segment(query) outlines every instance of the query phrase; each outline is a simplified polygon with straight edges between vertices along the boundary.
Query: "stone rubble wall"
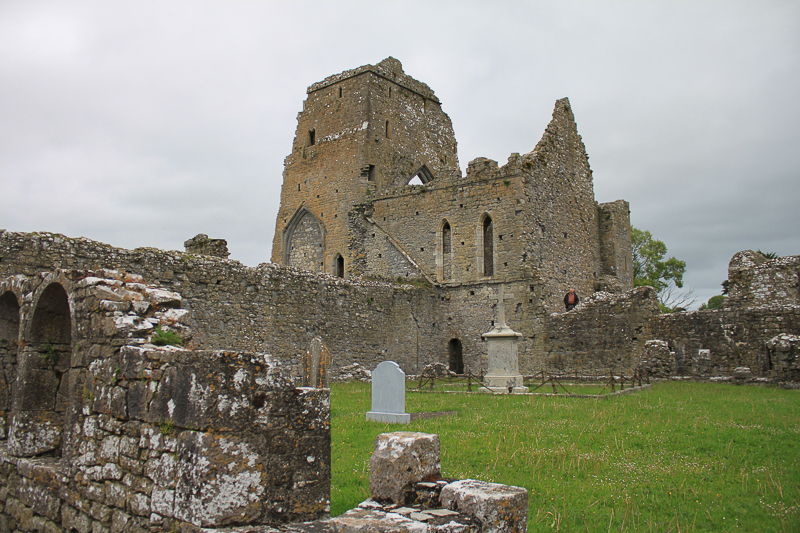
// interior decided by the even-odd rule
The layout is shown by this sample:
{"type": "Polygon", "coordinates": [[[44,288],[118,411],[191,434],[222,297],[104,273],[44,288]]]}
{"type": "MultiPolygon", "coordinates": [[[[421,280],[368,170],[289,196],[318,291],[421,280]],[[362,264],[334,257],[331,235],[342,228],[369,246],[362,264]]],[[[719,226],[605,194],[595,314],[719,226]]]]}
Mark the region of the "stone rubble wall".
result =
{"type": "Polygon", "coordinates": [[[737,368],[748,368],[752,376],[778,382],[797,381],[799,376],[793,371],[794,360],[790,352],[783,358],[773,349],[781,343],[770,344],[775,337],[800,335],[800,256],[789,256],[770,260],[762,254],[754,251],[743,251],[734,255],[729,266],[729,294],[721,309],[686,312],[658,316],[651,322],[650,333],[652,338],[666,341],[674,357],[675,371],[678,375],[705,378],[715,376],[735,376],[737,368]]]}
{"type": "Polygon", "coordinates": [[[370,498],[355,508],[329,520],[324,530],[339,533],[354,533],[362,531],[440,533],[523,533],[527,531],[528,491],[524,488],[468,479],[464,480],[442,479],[440,473],[440,452],[438,435],[413,432],[392,432],[376,436],[374,452],[370,459],[370,498]]]}
{"type": "Polygon", "coordinates": [[[588,374],[627,374],[638,365],[647,340],[651,338],[649,330],[651,321],[659,314],[655,293],[651,287],[639,287],[623,294],[597,293],[588,298],[584,298],[576,308],[568,312],[551,314],[545,318],[544,330],[534,349],[535,357],[534,368],[549,371],[588,374]]]}
{"type": "Polygon", "coordinates": [[[227,258],[230,254],[227,245],[227,241],[223,239],[211,239],[205,234],[199,234],[194,237],[184,242],[184,246],[187,253],[216,256],[217,257],[227,258]]]}
{"type": "Polygon", "coordinates": [[[652,338],[666,341],[675,361],[675,371],[677,375],[704,378],[715,376],[731,376],[737,367],[749,367],[753,376],[768,378],[777,381],[784,381],[788,378],[780,370],[780,365],[769,357],[767,342],[774,337],[783,334],[800,334],[800,306],[781,310],[749,309],[726,309],[685,312],[658,316],[651,322],[650,333],[652,338]]]}
{"type": "Polygon", "coordinates": [[[771,260],[759,252],[749,250],[736,253],[730,261],[728,271],[729,293],[723,304],[723,308],[781,308],[787,306],[800,306],[800,256],[787,256],[771,260]]]}

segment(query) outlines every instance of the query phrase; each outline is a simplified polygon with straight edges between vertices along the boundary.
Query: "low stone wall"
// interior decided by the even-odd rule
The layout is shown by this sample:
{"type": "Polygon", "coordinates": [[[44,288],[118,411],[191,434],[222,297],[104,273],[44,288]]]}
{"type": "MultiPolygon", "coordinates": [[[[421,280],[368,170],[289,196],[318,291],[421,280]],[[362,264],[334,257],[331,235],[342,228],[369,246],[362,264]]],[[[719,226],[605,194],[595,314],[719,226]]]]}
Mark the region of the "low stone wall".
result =
{"type": "Polygon", "coordinates": [[[674,354],[676,374],[700,377],[730,376],[737,367],[749,367],[754,376],[770,378],[777,381],[783,381],[787,379],[780,371],[776,361],[770,359],[767,346],[769,340],[781,334],[796,334],[800,332],[800,307],[787,307],[780,309],[774,307],[770,309],[752,309],[738,310],[732,309],[708,310],[661,315],[651,321],[650,334],[652,338],[667,341],[670,351],[674,354]]]}

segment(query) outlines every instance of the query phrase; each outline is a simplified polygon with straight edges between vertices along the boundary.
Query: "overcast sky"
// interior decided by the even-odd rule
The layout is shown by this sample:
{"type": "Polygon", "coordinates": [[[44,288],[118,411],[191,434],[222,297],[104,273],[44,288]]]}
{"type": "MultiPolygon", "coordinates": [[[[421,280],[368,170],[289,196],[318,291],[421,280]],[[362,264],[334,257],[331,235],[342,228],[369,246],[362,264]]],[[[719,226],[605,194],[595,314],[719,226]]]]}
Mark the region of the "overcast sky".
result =
{"type": "Polygon", "coordinates": [[[231,257],[251,266],[268,261],[278,208],[284,158],[288,155],[307,86],[330,75],[392,56],[402,61],[406,73],[430,85],[454,123],[462,170],[475,157],[489,157],[504,164],[511,152],[529,153],[543,134],[557,98],[569,96],[593,169],[596,200],[603,202],[624,199],[630,202],[632,224],[665,241],[671,254],[687,262],[686,283],[700,303],[719,293],[731,255],[745,248],[796,256],[800,249],[800,1],[645,1],[543,2],[461,1],[143,1],[49,2],[0,0],[0,228],[17,231],[48,231],[86,237],[126,248],[145,246],[182,250],[184,241],[200,232],[228,240],[231,257]]]}

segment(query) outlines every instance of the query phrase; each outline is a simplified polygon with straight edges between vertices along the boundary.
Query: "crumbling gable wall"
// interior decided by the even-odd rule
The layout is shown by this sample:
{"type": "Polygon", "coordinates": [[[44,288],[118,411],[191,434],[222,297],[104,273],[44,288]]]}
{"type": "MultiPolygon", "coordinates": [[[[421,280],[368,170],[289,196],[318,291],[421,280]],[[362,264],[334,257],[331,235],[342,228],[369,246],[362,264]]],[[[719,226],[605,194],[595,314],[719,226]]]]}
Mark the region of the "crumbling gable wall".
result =
{"type": "Polygon", "coordinates": [[[502,168],[493,160],[478,158],[469,163],[465,178],[438,179],[426,184],[390,189],[359,206],[351,218],[351,247],[354,259],[353,273],[386,277],[420,277],[444,286],[537,278],[546,309],[552,312],[561,309],[563,296],[570,286],[586,297],[596,290],[622,292],[632,287],[629,205],[622,200],[598,206],[594,199],[591,170],[567,98],[556,102],[553,119],[535,150],[526,155],[512,154],[502,168]],[[398,254],[407,260],[398,262],[398,254]]]}
{"type": "Polygon", "coordinates": [[[152,346],[157,327],[179,332],[184,339],[191,339],[191,331],[182,323],[186,316],[180,295],[148,283],[143,277],[112,271],[59,271],[0,279],[2,294],[19,294],[21,300],[16,372],[11,383],[12,397],[7,430],[0,437],[0,530],[105,531],[177,530],[184,523],[210,528],[243,523],[257,524],[317,519],[329,514],[330,452],[329,392],[317,389],[296,389],[290,374],[269,356],[253,353],[197,351],[152,346]]]}

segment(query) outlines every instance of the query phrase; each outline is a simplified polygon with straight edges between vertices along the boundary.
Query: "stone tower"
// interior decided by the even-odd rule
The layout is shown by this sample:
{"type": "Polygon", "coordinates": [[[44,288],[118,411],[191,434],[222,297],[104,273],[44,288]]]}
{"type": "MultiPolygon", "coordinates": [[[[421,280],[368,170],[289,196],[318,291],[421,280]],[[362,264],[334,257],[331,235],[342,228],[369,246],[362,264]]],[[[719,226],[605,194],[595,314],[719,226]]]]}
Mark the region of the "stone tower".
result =
{"type": "Polygon", "coordinates": [[[455,139],[450,119],[442,110],[439,101],[428,86],[406,75],[399,61],[390,57],[375,65],[367,65],[332,76],[307,88],[308,96],[300,113],[291,154],[286,158],[280,206],[273,243],[272,262],[343,276],[348,275],[352,261],[348,214],[354,206],[366,202],[383,191],[405,185],[417,176],[423,184],[441,177],[454,177],[460,174],[455,139]]]}

